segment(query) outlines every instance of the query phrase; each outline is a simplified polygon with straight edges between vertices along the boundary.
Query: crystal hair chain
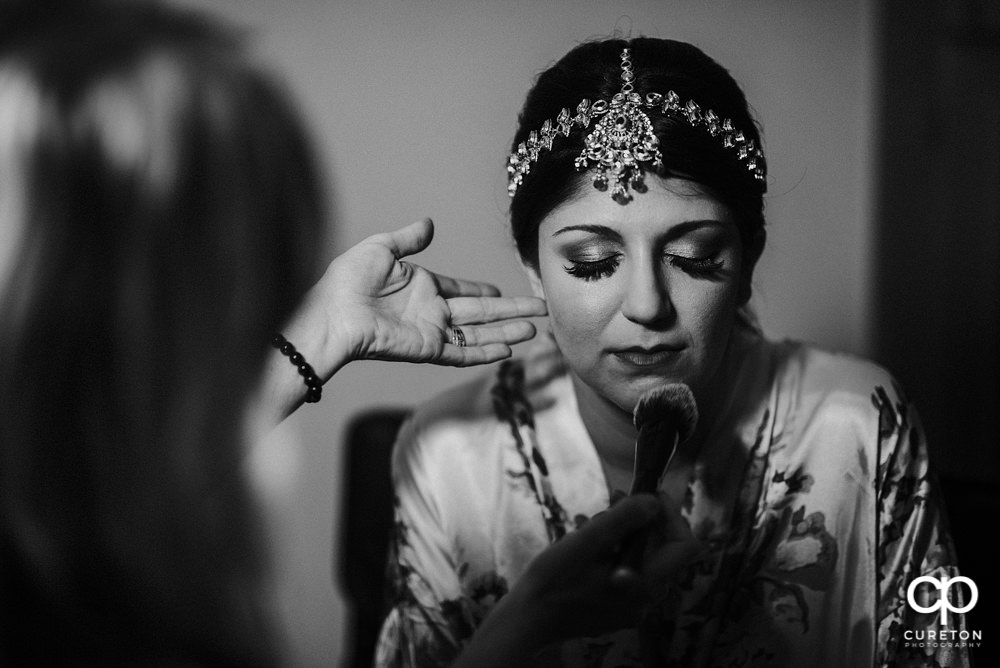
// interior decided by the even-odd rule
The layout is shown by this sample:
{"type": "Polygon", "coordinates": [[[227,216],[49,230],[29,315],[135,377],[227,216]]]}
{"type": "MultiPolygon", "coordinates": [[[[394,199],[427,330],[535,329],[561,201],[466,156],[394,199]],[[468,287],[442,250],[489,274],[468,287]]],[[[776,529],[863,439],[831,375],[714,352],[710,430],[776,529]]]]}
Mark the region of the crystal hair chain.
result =
{"type": "Polygon", "coordinates": [[[643,165],[655,170],[662,162],[658,139],[653,130],[651,121],[643,109],[657,109],[662,113],[681,119],[694,127],[702,127],[713,137],[719,138],[723,147],[733,150],[736,157],[762,186],[766,179],[766,167],[763,152],[740,131],[734,128],[730,119],[722,119],[711,109],[703,111],[692,99],[684,103],[672,89],[665,95],[652,92],[643,97],[632,90],[635,76],[629,47],[621,53],[622,89],[609,101],[598,100],[592,104],[588,98],[577,104],[575,116],[564,107],[554,121],[546,118],[539,132],[533,129],[525,142],[520,143],[508,161],[508,195],[513,197],[534,163],[538,161],[543,150],[551,151],[554,140],[560,135],[568,137],[574,126],[586,130],[596,118],[597,123],[584,142],[584,148],[574,162],[577,170],[594,169],[593,185],[600,190],[611,188],[611,197],[624,204],[632,198],[628,188],[641,192],[643,188],[643,165]]]}

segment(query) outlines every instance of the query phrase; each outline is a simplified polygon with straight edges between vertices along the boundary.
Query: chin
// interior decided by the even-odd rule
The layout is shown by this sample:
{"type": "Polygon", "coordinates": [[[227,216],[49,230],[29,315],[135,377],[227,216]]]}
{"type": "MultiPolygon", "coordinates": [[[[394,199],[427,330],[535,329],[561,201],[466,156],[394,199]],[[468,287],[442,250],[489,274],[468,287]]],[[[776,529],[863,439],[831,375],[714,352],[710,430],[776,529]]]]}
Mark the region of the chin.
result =
{"type": "Polygon", "coordinates": [[[650,376],[641,378],[634,378],[618,384],[607,392],[598,392],[602,396],[625,412],[632,413],[639,400],[646,392],[671,383],[687,383],[687,379],[668,376],[650,376]]]}

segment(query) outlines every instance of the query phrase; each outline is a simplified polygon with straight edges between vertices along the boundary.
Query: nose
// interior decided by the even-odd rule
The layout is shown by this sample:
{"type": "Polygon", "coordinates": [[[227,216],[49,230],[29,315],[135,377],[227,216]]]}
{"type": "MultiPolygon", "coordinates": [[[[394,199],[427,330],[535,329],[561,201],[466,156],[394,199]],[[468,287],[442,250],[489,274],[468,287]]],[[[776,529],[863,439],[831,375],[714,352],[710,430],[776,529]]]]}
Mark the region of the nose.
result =
{"type": "Polygon", "coordinates": [[[626,292],[623,299],[621,310],[624,317],[633,322],[649,327],[661,326],[674,316],[674,308],[670,297],[662,263],[649,259],[631,262],[629,279],[626,284],[626,292]]]}

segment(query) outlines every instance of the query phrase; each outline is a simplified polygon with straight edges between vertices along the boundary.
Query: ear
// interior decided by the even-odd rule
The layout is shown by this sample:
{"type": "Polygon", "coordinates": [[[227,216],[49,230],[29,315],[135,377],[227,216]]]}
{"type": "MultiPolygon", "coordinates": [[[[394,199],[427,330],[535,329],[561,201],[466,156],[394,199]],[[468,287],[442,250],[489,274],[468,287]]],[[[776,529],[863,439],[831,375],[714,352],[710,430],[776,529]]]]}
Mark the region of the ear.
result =
{"type": "Polygon", "coordinates": [[[527,278],[534,297],[545,299],[544,288],[537,268],[522,260],[521,264],[522,270],[527,278]]]}
{"type": "Polygon", "coordinates": [[[766,232],[762,229],[757,231],[744,250],[740,281],[739,305],[745,305],[750,299],[752,295],[752,280],[755,267],[757,262],[762,254],[766,240],[766,232]]]}

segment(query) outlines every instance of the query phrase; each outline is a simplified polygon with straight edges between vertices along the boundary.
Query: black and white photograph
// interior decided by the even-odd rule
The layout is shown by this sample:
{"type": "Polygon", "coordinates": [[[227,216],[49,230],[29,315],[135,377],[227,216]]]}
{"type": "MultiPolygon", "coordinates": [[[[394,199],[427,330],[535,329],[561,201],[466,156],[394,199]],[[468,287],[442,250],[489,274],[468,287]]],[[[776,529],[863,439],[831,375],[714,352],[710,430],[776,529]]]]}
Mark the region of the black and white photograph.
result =
{"type": "Polygon", "coordinates": [[[1000,442],[994,430],[1000,410],[1000,5],[988,0],[604,0],[0,0],[0,666],[274,666],[330,668],[970,668],[999,662],[1000,442]]]}

